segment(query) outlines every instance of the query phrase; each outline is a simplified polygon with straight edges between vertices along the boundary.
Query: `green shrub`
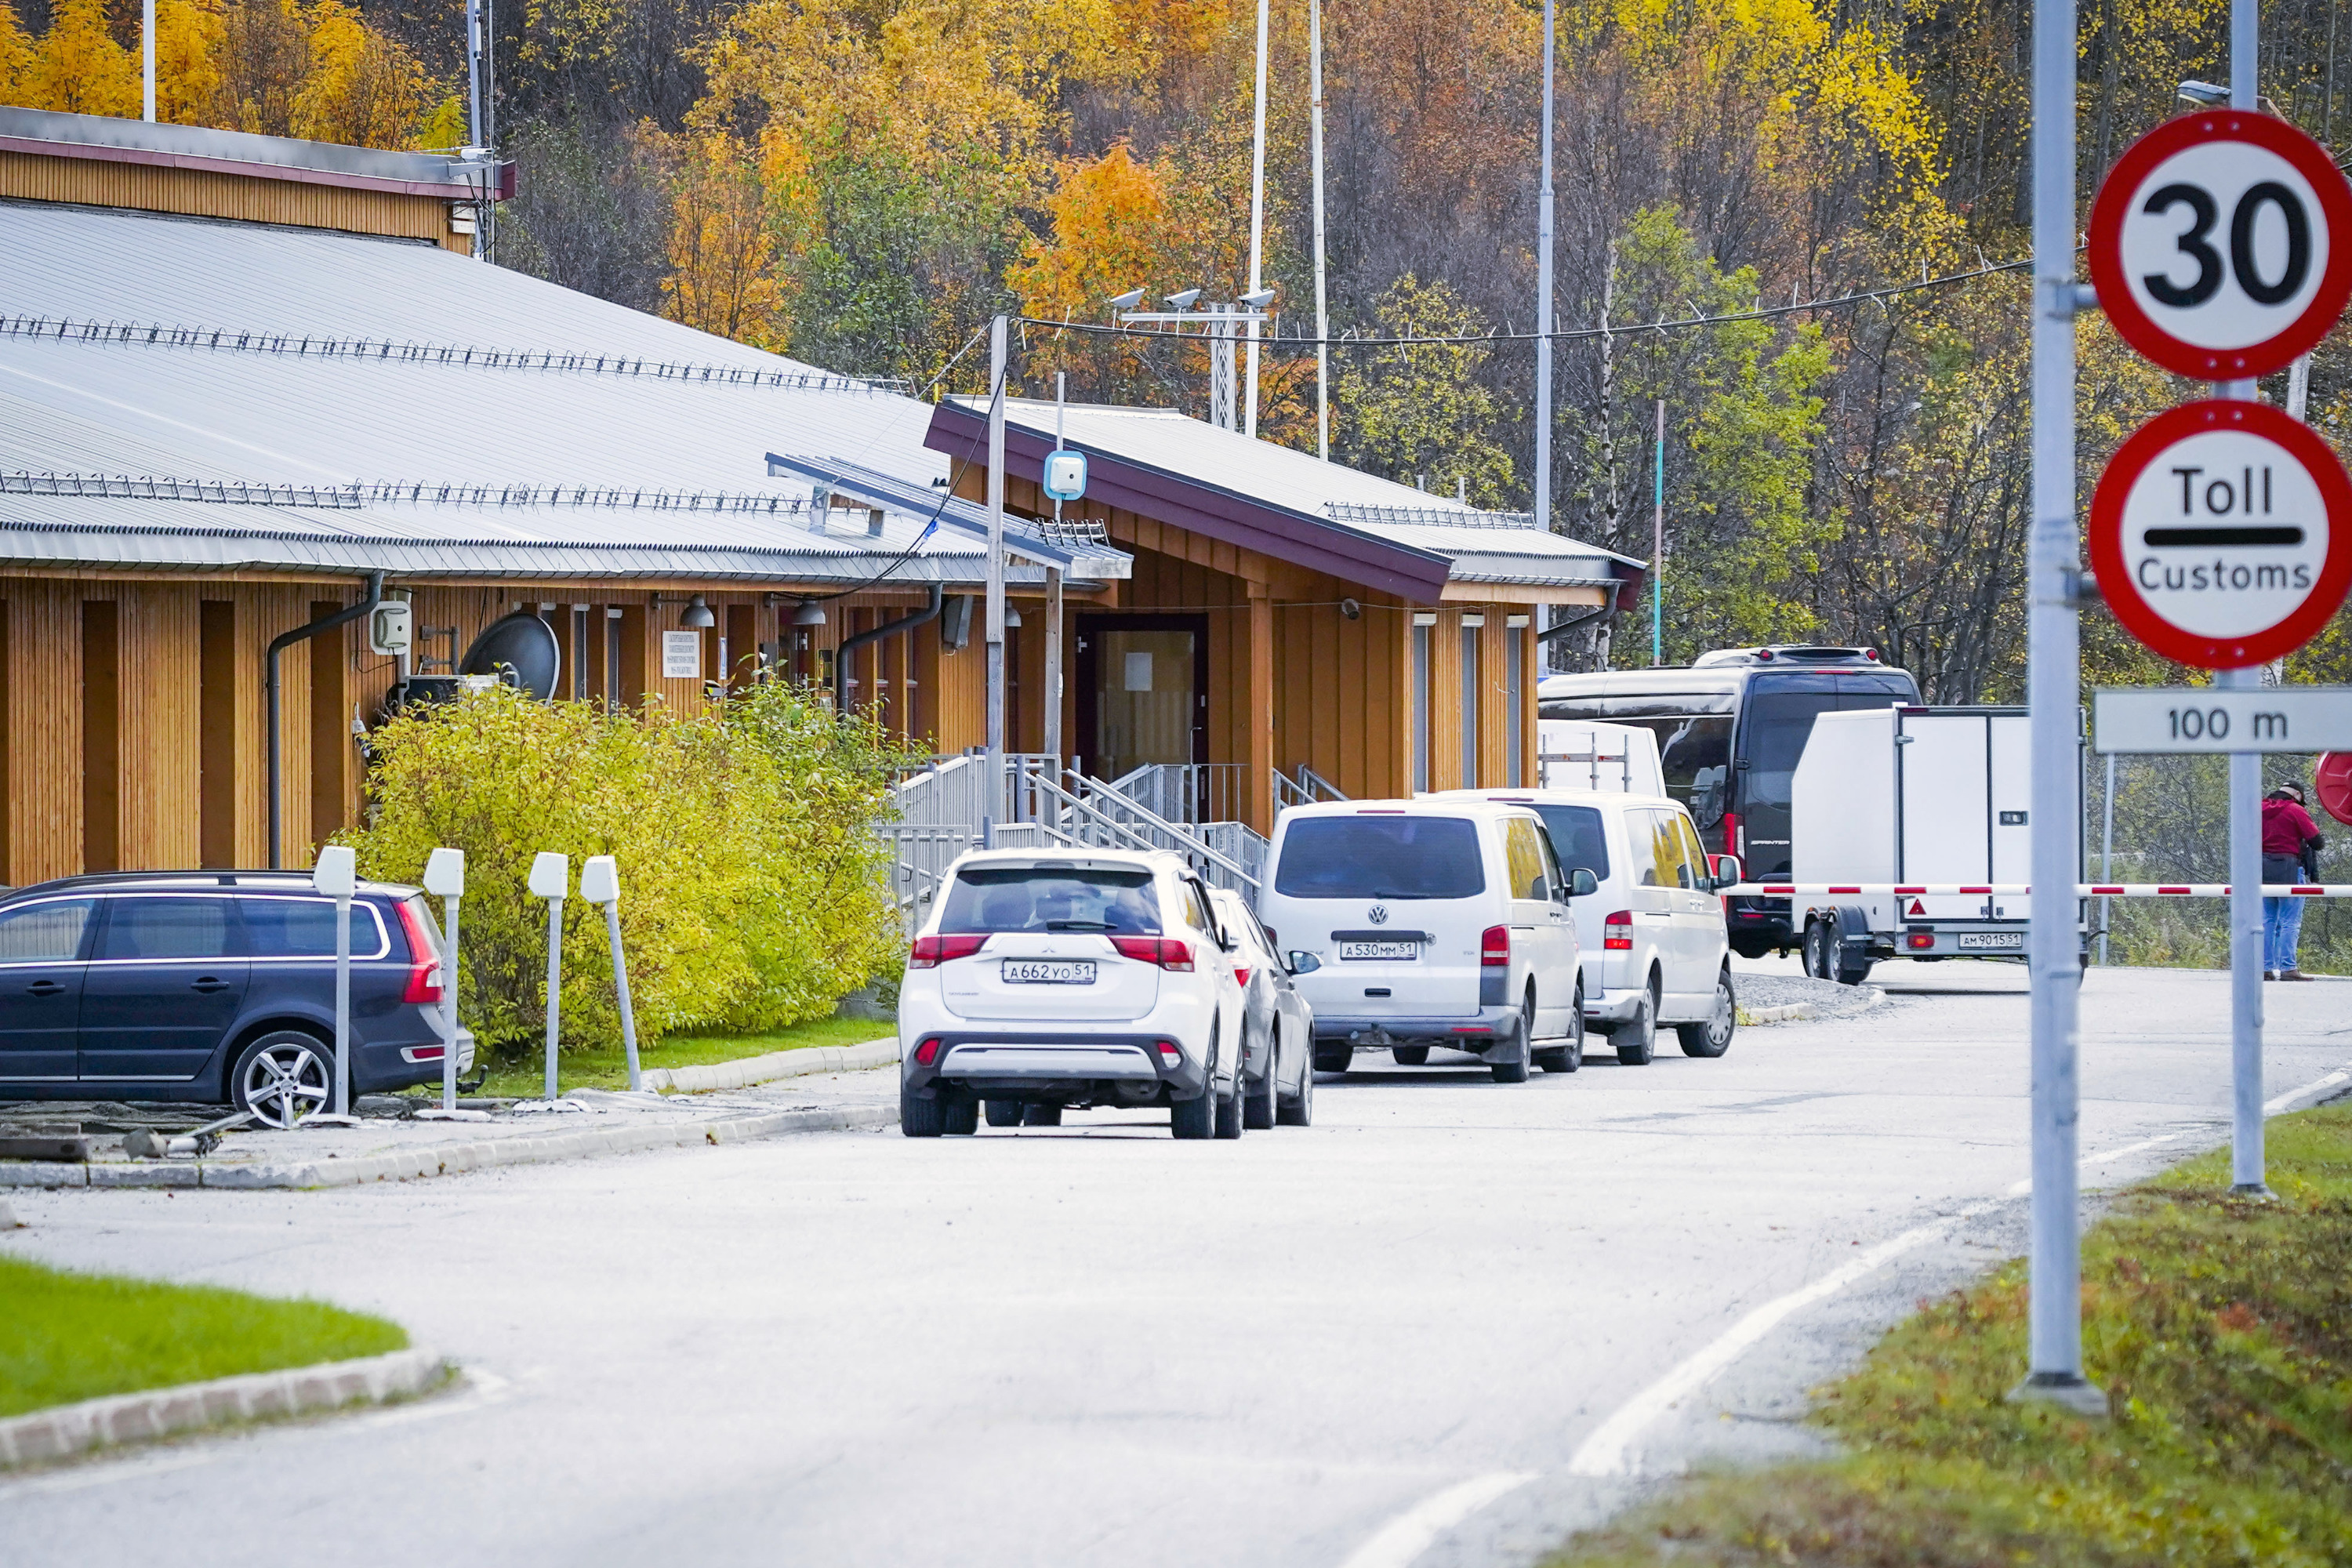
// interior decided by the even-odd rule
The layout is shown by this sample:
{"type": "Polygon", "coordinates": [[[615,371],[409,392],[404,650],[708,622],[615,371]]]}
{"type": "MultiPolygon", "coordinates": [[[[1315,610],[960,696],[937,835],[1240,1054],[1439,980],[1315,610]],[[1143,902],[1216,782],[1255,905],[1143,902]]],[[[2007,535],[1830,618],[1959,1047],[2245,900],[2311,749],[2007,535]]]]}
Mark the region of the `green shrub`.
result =
{"type": "MultiPolygon", "coordinates": [[[[526,891],[533,855],[553,849],[580,861],[611,853],[622,870],[621,920],[640,1040],[698,1028],[765,1029],[824,1015],[839,996],[891,967],[899,931],[887,883],[887,855],[875,832],[895,758],[873,726],[835,719],[793,689],[764,683],[744,697],[684,714],[655,704],[642,714],[588,702],[536,702],[502,689],[398,717],[375,732],[369,826],[348,836],[368,877],[414,883],[433,847],[458,847],[468,858],[461,937],[460,1016],[489,1050],[525,1048],[545,1033],[546,906],[526,891]]],[[[602,912],[573,897],[563,903],[562,1046],[573,1050],[614,1043],[619,1025],[602,912]]]]}

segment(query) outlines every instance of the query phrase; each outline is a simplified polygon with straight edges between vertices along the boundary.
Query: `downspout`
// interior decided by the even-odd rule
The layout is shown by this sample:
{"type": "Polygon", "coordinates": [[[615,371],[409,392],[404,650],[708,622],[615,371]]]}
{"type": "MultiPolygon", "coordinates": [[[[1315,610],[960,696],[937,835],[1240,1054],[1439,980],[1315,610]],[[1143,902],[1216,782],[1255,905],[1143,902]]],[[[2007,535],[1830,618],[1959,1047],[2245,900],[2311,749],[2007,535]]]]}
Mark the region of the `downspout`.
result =
{"type": "Polygon", "coordinates": [[[268,752],[268,865],[273,870],[281,868],[281,752],[279,675],[279,656],[285,648],[369,615],[381,602],[385,572],[379,570],[368,572],[364,595],[362,602],[327,617],[306,624],[277,637],[268,646],[265,655],[268,752]]]}
{"type": "Polygon", "coordinates": [[[1601,605],[1590,608],[1581,614],[1572,616],[1538,633],[1535,640],[1539,644],[1556,639],[1596,618],[1612,614],[1616,610],[1618,595],[1624,580],[1612,577],[1603,584],[1604,601],[1601,605]]]}
{"type": "Polygon", "coordinates": [[[924,608],[846,638],[836,649],[834,677],[835,715],[847,714],[846,691],[853,654],[861,647],[882,638],[906,631],[937,618],[940,613],[943,601],[943,589],[938,582],[928,584],[928,599],[924,608]]]}

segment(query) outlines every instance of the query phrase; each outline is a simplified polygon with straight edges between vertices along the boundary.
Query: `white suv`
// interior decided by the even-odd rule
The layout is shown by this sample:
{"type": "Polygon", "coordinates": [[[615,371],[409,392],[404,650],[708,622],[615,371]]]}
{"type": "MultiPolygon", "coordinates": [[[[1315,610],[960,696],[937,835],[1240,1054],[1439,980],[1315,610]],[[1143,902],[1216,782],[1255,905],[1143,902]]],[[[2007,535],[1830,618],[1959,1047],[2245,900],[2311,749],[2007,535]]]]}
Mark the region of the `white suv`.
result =
{"type": "Polygon", "coordinates": [[[1244,1123],[1241,1093],[1244,1001],[1205,888],[1179,857],[1090,849],[971,851],[954,862],[911,952],[899,999],[902,1132],[915,1138],[976,1131],[982,1101],[996,1124],[999,1108],[1019,1107],[1029,1124],[1058,1124],[1063,1109],[1170,1107],[1177,1138],[1239,1137],[1244,1123]]]}
{"type": "Polygon", "coordinates": [[[1296,985],[1315,1014],[1317,1069],[1344,1073],[1357,1047],[1387,1047],[1401,1065],[1421,1066],[1433,1045],[1471,1052],[1488,1064],[1498,1082],[1525,1082],[1532,1065],[1564,1073],[1581,1064],[1585,1007],[1580,989],[1578,930],[1568,901],[1581,884],[1563,873],[1532,809],[1423,797],[1414,801],[1328,803],[1286,810],[1277,823],[1258,913],[1295,956],[1296,985]]]}
{"type": "Polygon", "coordinates": [[[1585,1018],[1590,1026],[1611,1036],[1620,1063],[1639,1066],[1653,1060],[1659,1026],[1674,1026],[1685,1055],[1713,1058],[1728,1051],[1737,1023],[1723,902],[1717,889],[1740,880],[1737,857],[1706,855],[1685,808],[1669,797],[1580,791],[1448,791],[1430,800],[1477,800],[1530,809],[1540,816],[1561,865],[1592,872],[1601,892],[1575,904],[1583,955],[1585,1018]]]}

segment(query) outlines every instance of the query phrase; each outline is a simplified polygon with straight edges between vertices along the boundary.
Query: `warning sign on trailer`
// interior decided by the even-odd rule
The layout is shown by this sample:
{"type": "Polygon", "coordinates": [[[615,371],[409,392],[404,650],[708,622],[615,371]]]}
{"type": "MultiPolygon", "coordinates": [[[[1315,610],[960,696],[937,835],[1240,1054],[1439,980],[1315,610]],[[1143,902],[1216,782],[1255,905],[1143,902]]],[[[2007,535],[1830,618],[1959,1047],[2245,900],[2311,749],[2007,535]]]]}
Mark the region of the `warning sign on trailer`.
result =
{"type": "Polygon", "coordinates": [[[2213,110],[2185,114],[2157,127],[2126,150],[2103,184],[2093,209],[2087,258],[2101,308],[2127,344],[2165,369],[2207,381],[2256,377],[2280,369],[2320,342],[2352,298],[2352,190],[2320,143],[2274,115],[2213,110]]]}
{"type": "Polygon", "coordinates": [[[2091,509],[2089,540],[2093,569],[2105,602],[2126,628],[2149,648],[2185,665],[2208,668],[2240,668],[2278,658],[2308,641],[2343,603],[2352,574],[2352,526],[2331,526],[2331,519],[2352,524],[2352,482],[2327,445],[2306,426],[2273,407],[2251,402],[2213,400],[2187,405],[2157,417],[2122,445],[2099,482],[2091,509]]]}

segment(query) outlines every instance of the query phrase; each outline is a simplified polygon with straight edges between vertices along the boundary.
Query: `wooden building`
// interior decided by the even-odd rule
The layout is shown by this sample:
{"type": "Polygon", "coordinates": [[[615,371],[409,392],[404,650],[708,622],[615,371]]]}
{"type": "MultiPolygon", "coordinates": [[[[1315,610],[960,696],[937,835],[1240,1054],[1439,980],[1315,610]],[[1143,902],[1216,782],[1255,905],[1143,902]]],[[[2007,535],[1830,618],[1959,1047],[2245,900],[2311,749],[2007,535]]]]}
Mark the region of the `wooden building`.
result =
{"type": "MultiPolygon", "coordinates": [[[[401,679],[450,671],[488,626],[518,611],[543,617],[562,647],[562,695],[683,705],[761,669],[842,689],[915,742],[950,753],[983,741],[981,629],[967,603],[985,579],[982,417],[740,346],[471,259],[469,172],[442,158],[0,109],[0,879],[12,886],[82,870],[269,862],[268,647],[357,605],[371,584],[409,602],[415,639],[406,656],[374,655],[361,619],[286,643],[278,658],[281,855],[292,866],[364,808],[361,739],[401,679]]],[[[1036,489],[1052,411],[1016,404],[1007,451],[1013,744],[1034,750],[1045,734],[1045,571],[1064,576],[1066,749],[1099,777],[1146,761],[1202,763],[1239,819],[1270,826],[1273,775],[1309,768],[1351,795],[1509,781],[1531,773],[1538,606],[1603,603],[1638,563],[1164,411],[1071,408],[1070,437],[1094,464],[1088,496],[1055,528],[1036,489]]]]}

